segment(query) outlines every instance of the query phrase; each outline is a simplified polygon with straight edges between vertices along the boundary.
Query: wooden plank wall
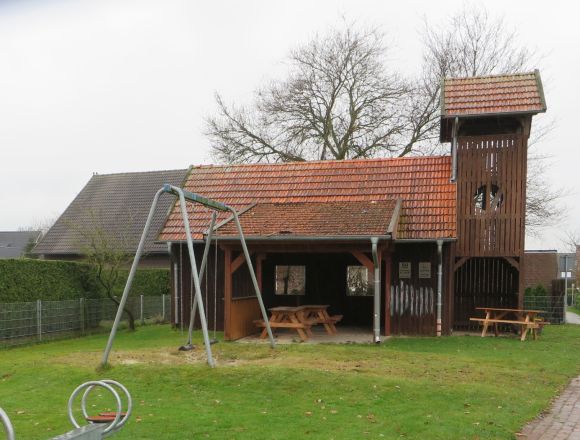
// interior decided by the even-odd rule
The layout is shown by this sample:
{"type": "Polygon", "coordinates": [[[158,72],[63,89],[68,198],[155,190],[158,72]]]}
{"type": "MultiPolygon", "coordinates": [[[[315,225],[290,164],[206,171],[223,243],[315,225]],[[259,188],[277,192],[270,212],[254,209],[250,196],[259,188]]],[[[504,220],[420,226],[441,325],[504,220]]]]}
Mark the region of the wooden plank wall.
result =
{"type": "MultiPolygon", "coordinates": [[[[183,326],[186,330],[189,324],[191,305],[193,300],[192,295],[191,269],[188,252],[186,244],[178,244],[172,247],[172,299],[171,304],[172,321],[176,327],[181,327],[183,318],[183,326]],[[174,281],[177,281],[178,292],[182,299],[178,303],[177,321],[175,318],[175,302],[174,281]],[[177,274],[173,274],[173,262],[177,263],[178,269],[177,274]],[[177,280],[173,280],[173,276],[177,276],[177,280]]],[[[214,300],[215,248],[212,247],[208,256],[208,262],[207,279],[202,281],[201,288],[206,310],[208,318],[208,328],[213,331],[214,325],[214,305],[217,305],[216,315],[216,328],[219,332],[223,330],[224,314],[224,299],[223,295],[224,267],[224,255],[222,250],[218,250],[217,281],[217,301],[214,300]]],[[[194,244],[194,248],[196,260],[199,269],[203,254],[203,246],[198,244],[194,244]]],[[[196,328],[199,328],[199,317],[196,318],[196,328]]]]}
{"type": "Polygon", "coordinates": [[[456,256],[521,256],[524,248],[527,145],[522,135],[503,135],[486,136],[460,136],[458,144],[457,204],[458,238],[456,256]],[[487,187],[486,210],[478,209],[474,201],[478,188],[487,187]],[[489,190],[493,185],[499,189],[495,200],[491,199],[489,190]],[[494,209],[494,205],[501,197],[501,203],[494,209]]]}
{"type": "Polygon", "coordinates": [[[226,338],[230,340],[236,340],[256,333],[259,331],[254,324],[253,321],[262,318],[259,303],[256,297],[246,297],[244,298],[233,298],[231,305],[231,314],[232,318],[226,338]]]}
{"type": "MultiPolygon", "coordinates": [[[[390,315],[391,334],[412,334],[435,335],[436,327],[437,279],[438,262],[437,255],[437,248],[435,243],[424,243],[421,244],[397,245],[392,258],[392,279],[389,311],[390,315]],[[418,277],[419,262],[431,262],[431,277],[427,279],[418,277]],[[399,272],[399,262],[411,262],[411,278],[401,278],[399,272]]],[[[445,302],[445,295],[442,300],[445,302]]]]}

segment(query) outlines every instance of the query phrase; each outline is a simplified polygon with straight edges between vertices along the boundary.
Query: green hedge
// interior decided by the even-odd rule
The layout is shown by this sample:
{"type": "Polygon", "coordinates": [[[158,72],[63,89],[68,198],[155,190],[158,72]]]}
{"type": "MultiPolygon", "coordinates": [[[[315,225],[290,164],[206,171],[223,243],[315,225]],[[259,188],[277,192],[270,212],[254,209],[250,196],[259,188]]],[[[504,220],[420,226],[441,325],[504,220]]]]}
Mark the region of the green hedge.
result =
{"type": "MultiPolygon", "coordinates": [[[[163,294],[170,294],[170,273],[169,269],[158,269],[148,268],[146,269],[138,269],[132,284],[131,294],[134,295],[157,296],[163,294]]],[[[115,291],[115,295],[121,296],[128,276],[128,271],[126,271],[115,291]]]]}
{"type": "MultiPolygon", "coordinates": [[[[89,298],[96,298],[102,296],[102,289],[97,282],[94,269],[90,264],[65,261],[58,261],[23,259],[6,259],[0,261],[0,302],[23,302],[40,300],[55,300],[74,299],[82,297],[89,298]]],[[[132,294],[155,295],[168,294],[170,289],[169,269],[139,269],[133,283],[132,294]]],[[[125,271],[125,275],[119,285],[116,293],[121,295],[129,271],[125,271]]]]}

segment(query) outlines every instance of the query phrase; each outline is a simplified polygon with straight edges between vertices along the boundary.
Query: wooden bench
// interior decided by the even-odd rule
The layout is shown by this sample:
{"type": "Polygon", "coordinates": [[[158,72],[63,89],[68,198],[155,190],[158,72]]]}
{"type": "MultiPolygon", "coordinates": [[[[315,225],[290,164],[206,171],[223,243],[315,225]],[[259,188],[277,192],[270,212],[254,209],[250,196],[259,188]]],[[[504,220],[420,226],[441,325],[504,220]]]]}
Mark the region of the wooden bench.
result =
{"type": "MultiPolygon", "coordinates": [[[[269,322],[271,328],[282,328],[297,329],[295,328],[305,329],[310,327],[313,324],[300,322],[301,323],[285,322],[269,322]]],[[[254,320],[253,322],[256,327],[266,327],[264,320],[254,320]]]]}
{"type": "MultiPolygon", "coordinates": [[[[342,320],[343,315],[336,315],[330,316],[327,310],[330,305],[304,305],[296,307],[298,319],[302,322],[307,322],[313,325],[323,325],[328,334],[336,334],[337,332],[335,324],[342,320]]],[[[308,330],[309,335],[313,334],[308,330]]]]}
{"type": "MultiPolygon", "coordinates": [[[[302,341],[306,341],[311,333],[310,327],[314,324],[308,320],[302,319],[299,313],[299,309],[295,307],[275,307],[269,309],[271,313],[271,316],[268,322],[270,327],[273,329],[281,328],[292,329],[296,331],[302,341]]],[[[260,338],[264,339],[267,335],[266,323],[262,320],[255,320],[254,323],[257,327],[263,328],[260,338]]]]}
{"type": "Polygon", "coordinates": [[[331,315],[329,321],[332,322],[334,324],[335,324],[341,321],[343,317],[343,315],[331,315]]]}
{"type": "Polygon", "coordinates": [[[484,310],[486,314],[485,318],[470,318],[470,321],[479,322],[483,327],[481,336],[485,337],[489,326],[493,324],[495,336],[499,336],[498,324],[507,324],[517,326],[521,334],[521,341],[524,341],[528,332],[531,331],[534,339],[537,339],[537,330],[541,330],[542,327],[548,323],[536,316],[540,311],[533,310],[511,309],[489,308],[477,308],[477,310],[484,310]],[[505,315],[514,315],[516,319],[508,319],[505,315]]]}

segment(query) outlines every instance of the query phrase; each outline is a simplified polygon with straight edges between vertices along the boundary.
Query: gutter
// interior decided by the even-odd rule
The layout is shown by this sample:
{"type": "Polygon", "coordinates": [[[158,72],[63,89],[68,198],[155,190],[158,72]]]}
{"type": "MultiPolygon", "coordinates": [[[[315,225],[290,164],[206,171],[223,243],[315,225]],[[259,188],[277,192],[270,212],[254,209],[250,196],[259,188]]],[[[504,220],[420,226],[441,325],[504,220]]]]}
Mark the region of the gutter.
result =
{"type": "Polygon", "coordinates": [[[378,344],[381,342],[380,335],[380,304],[381,300],[380,289],[380,269],[377,250],[379,238],[377,237],[371,237],[372,250],[372,254],[374,266],[374,302],[373,325],[374,342],[378,344]]]}
{"type": "Polygon", "coordinates": [[[427,239],[394,239],[395,243],[436,243],[440,241],[443,243],[453,242],[457,242],[457,238],[429,238],[427,239]]]}
{"type": "Polygon", "coordinates": [[[451,147],[452,163],[452,169],[451,182],[455,182],[457,177],[457,146],[458,138],[457,140],[458,130],[459,118],[455,117],[453,124],[452,131],[452,143],[451,147]]]}
{"type": "MultiPolygon", "coordinates": [[[[249,242],[251,241],[256,242],[291,242],[314,241],[320,242],[341,241],[349,242],[356,241],[363,242],[375,238],[379,240],[391,240],[392,238],[391,234],[375,236],[318,236],[299,236],[288,234],[290,235],[272,236],[268,237],[260,236],[246,236],[245,240],[249,242]]],[[[219,239],[221,242],[228,241],[235,241],[240,240],[240,236],[220,236],[219,239]]]]}
{"type": "Polygon", "coordinates": [[[436,333],[437,337],[440,337],[442,333],[442,275],[443,277],[442,260],[443,260],[442,253],[443,240],[437,240],[438,265],[437,280],[437,310],[436,333]]]}

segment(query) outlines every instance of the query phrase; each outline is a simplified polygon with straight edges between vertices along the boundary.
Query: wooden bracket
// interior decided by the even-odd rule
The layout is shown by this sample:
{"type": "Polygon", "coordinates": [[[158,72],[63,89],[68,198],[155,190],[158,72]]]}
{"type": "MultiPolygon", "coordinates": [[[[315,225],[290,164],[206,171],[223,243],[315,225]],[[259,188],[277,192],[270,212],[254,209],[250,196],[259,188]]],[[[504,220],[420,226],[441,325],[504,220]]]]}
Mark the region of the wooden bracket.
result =
{"type": "Polygon", "coordinates": [[[512,266],[517,270],[519,271],[520,270],[520,266],[518,262],[512,257],[504,257],[505,260],[512,266]]]}
{"type": "MultiPolygon", "coordinates": [[[[245,256],[243,252],[242,252],[232,261],[231,266],[231,272],[232,274],[242,266],[242,265],[245,261],[245,256]]],[[[250,253],[250,257],[252,255],[251,251],[250,253]]]]}
{"type": "Polygon", "coordinates": [[[470,257],[461,257],[454,265],[454,269],[453,267],[454,272],[458,270],[462,265],[466,263],[469,258],[470,257]]]}
{"type": "Polygon", "coordinates": [[[359,262],[369,270],[369,274],[374,272],[374,264],[372,260],[368,257],[363,252],[353,251],[352,254],[359,262]]]}

